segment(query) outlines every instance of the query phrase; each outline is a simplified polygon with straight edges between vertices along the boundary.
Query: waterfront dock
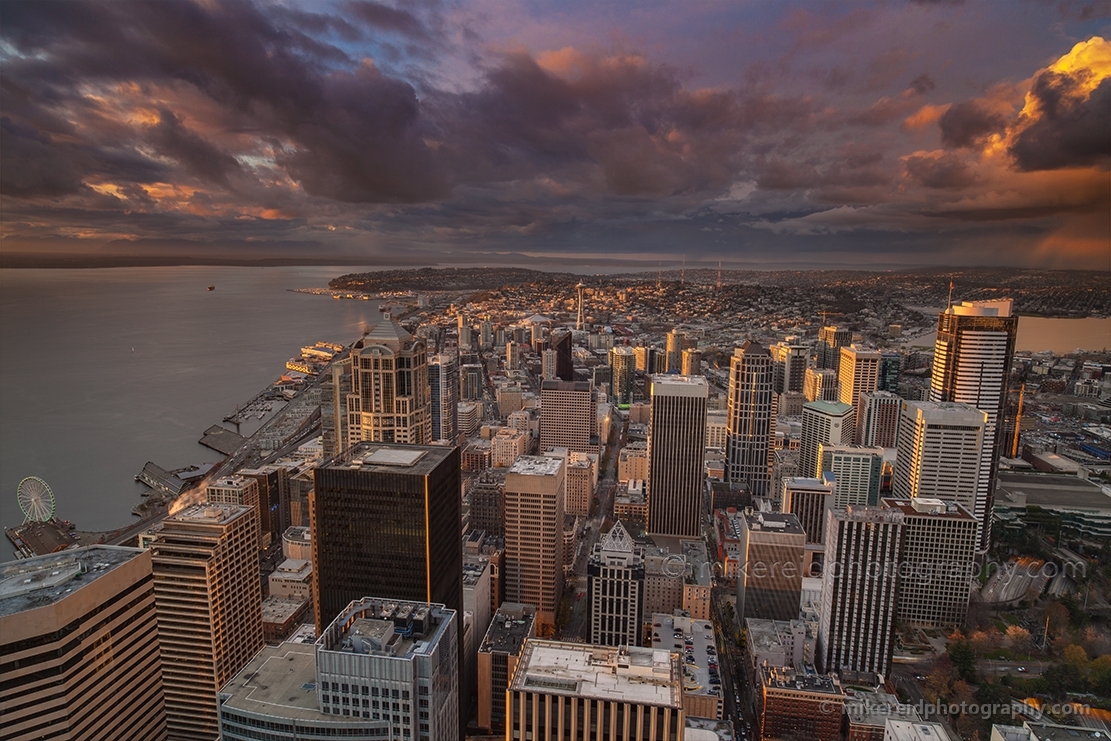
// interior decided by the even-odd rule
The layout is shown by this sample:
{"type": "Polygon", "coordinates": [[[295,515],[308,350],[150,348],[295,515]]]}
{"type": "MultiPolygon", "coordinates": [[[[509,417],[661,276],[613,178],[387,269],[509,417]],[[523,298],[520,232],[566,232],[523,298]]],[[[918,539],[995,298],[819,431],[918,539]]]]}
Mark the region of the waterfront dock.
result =
{"type": "Polygon", "coordinates": [[[199,443],[226,456],[230,455],[237,451],[248,439],[219,425],[211,425],[204,433],[199,443]]]}

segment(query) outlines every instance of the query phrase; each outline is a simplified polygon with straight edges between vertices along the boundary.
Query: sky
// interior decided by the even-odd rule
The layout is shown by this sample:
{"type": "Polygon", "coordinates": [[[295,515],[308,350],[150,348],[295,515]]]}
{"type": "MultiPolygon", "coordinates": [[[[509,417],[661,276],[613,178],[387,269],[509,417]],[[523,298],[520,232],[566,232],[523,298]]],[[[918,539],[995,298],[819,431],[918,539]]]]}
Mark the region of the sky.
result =
{"type": "Polygon", "coordinates": [[[766,0],[588,1],[439,0],[302,2],[4,0],[0,5],[0,252],[374,258],[404,261],[665,260],[744,267],[882,267],[931,265],[1111,269],[1111,0],[940,0],[853,2],[766,0]]]}

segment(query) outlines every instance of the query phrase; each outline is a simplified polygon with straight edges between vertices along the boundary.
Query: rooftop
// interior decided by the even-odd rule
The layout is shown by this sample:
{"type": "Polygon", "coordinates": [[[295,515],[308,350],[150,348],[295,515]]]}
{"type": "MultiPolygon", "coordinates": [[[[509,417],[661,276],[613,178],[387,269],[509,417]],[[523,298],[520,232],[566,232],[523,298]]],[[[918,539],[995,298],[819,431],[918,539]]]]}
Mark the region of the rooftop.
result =
{"type": "Polygon", "coordinates": [[[931,516],[952,519],[976,519],[963,506],[956,502],[926,497],[915,497],[909,500],[905,499],[885,498],[880,501],[885,508],[901,510],[907,516],[931,516]]]}
{"type": "Polygon", "coordinates": [[[0,616],[12,615],[56,603],[89,585],[100,577],[145,552],[140,549],[101,545],[82,548],[0,564],[0,616]]]}
{"type": "Polygon", "coordinates": [[[586,699],[613,701],[677,709],[682,708],[680,662],[679,654],[663,650],[637,647],[613,647],[530,639],[526,643],[510,686],[511,690],[580,697],[586,699]]]}
{"type": "Polygon", "coordinates": [[[683,658],[683,689],[686,694],[714,696],[720,699],[722,694],[713,626],[711,622],[664,614],[653,614],[652,619],[652,649],[679,652],[683,658]],[[709,662],[715,664],[712,673],[709,662]]]}
{"type": "Polygon", "coordinates": [[[939,723],[901,720],[892,718],[886,726],[884,739],[892,741],[950,741],[950,736],[939,723]]]}
{"type": "Polygon", "coordinates": [[[441,604],[397,601],[367,597],[350,603],[324,631],[317,641],[321,651],[384,656],[409,660],[416,655],[430,655],[456,612],[446,608],[441,604]]]}
{"type": "Polygon", "coordinates": [[[888,718],[910,722],[921,721],[920,717],[912,705],[901,704],[897,696],[884,692],[875,692],[859,690],[850,690],[853,694],[846,698],[844,709],[851,724],[884,727],[888,718]]]}
{"type": "Polygon", "coordinates": [[[560,458],[545,456],[519,456],[507,472],[514,474],[537,476],[557,476],[564,461],[560,458]]]}
{"type": "Polygon", "coordinates": [[[1026,504],[1049,508],[1111,510],[1111,496],[1098,485],[1090,481],[1067,475],[1000,471],[997,479],[998,499],[1000,503],[1005,505],[1015,501],[1017,492],[1025,494],[1026,504]]]}
{"type": "Polygon", "coordinates": [[[526,639],[531,636],[535,620],[535,612],[531,607],[505,602],[495,615],[478,651],[485,653],[500,653],[514,655],[518,654],[526,639]]]}
{"type": "Polygon", "coordinates": [[[819,674],[809,666],[799,671],[788,667],[773,667],[765,664],[761,669],[761,680],[766,687],[774,689],[827,694],[832,696],[843,697],[843,693],[839,683],[834,676],[819,674]]]}
{"type": "Polygon", "coordinates": [[[221,690],[222,708],[301,720],[338,721],[334,716],[324,714],[319,710],[316,689],[315,651],[312,644],[284,643],[276,647],[265,647],[230,681],[221,690]]]}
{"type": "Polygon", "coordinates": [[[462,582],[464,587],[472,587],[478,583],[482,576],[489,566],[489,559],[481,556],[465,555],[463,565],[463,578],[462,582]]]}
{"type": "Polygon", "coordinates": [[[452,454],[453,448],[438,446],[388,444],[364,442],[353,447],[325,464],[325,468],[345,468],[387,472],[401,472],[414,475],[427,475],[452,454]]]}
{"type": "Polygon", "coordinates": [[[246,512],[254,511],[252,507],[243,505],[231,504],[201,503],[191,505],[167,518],[164,522],[169,523],[174,521],[203,523],[224,525],[246,512]]]}
{"type": "Polygon", "coordinates": [[[267,596],[262,602],[262,619],[264,623],[271,623],[282,624],[294,616],[306,606],[308,600],[301,600],[271,596],[267,596]]]}
{"type": "Polygon", "coordinates": [[[804,412],[807,410],[812,410],[823,414],[839,416],[854,411],[851,405],[838,402],[828,401],[812,401],[803,405],[804,412]]]}
{"type": "Polygon", "coordinates": [[[769,531],[787,534],[805,535],[805,531],[802,527],[796,515],[790,513],[772,512],[752,512],[740,513],[751,531],[769,531]]]}

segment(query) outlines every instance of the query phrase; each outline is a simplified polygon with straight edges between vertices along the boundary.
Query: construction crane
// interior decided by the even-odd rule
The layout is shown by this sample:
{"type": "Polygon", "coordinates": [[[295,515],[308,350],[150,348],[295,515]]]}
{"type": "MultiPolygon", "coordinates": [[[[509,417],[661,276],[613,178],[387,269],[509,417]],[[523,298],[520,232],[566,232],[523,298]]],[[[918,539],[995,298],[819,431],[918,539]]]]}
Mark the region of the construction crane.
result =
{"type": "Polygon", "coordinates": [[[834,312],[826,310],[818,312],[822,317],[822,323],[825,327],[828,323],[828,316],[840,316],[844,314],[841,312],[834,312]]]}

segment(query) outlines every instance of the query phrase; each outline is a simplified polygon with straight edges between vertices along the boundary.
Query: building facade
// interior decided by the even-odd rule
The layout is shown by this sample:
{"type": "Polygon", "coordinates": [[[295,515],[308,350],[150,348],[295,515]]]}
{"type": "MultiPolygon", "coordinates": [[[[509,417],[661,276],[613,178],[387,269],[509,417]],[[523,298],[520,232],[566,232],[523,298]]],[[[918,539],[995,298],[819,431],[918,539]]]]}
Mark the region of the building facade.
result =
{"type": "Polygon", "coordinates": [[[259,575],[257,514],[249,507],[231,504],[193,505],[167,518],[151,546],[155,599],[169,740],[217,739],[219,731],[217,692],[263,647],[262,599],[259,575]]]}
{"type": "Polygon", "coordinates": [[[648,506],[648,532],[659,534],[698,537],[702,534],[703,509],[703,476],[708,386],[704,376],[653,376],[651,380],[651,408],[647,449],[648,467],[646,483],[648,506]]]}
{"type": "Polygon", "coordinates": [[[348,398],[350,444],[362,441],[411,444],[425,444],[431,441],[431,405],[425,345],[423,340],[416,339],[387,315],[352,348],[352,393],[348,398]]]}
{"type": "Polygon", "coordinates": [[[592,383],[557,380],[547,380],[541,383],[540,440],[540,449],[558,447],[577,452],[599,454],[601,445],[599,438],[597,403],[592,383]]]}
{"type": "Polygon", "coordinates": [[[635,393],[636,377],[636,354],[633,348],[625,346],[615,346],[609,350],[609,362],[611,369],[611,395],[614,403],[620,408],[627,408],[631,405],[635,393]]]}
{"type": "Polygon", "coordinates": [[[902,400],[897,394],[888,391],[878,390],[861,394],[857,403],[856,420],[856,429],[853,442],[859,444],[884,448],[892,448],[896,446],[902,400]]]}
{"type": "Polygon", "coordinates": [[[814,401],[803,405],[801,436],[799,446],[799,457],[798,472],[801,477],[821,477],[820,445],[838,445],[851,443],[854,431],[855,413],[850,405],[837,402],[814,401]]]}
{"type": "Polygon", "coordinates": [[[856,409],[861,393],[877,391],[881,356],[878,351],[864,349],[853,345],[840,348],[840,354],[838,370],[839,401],[856,409]]]}
{"type": "Polygon", "coordinates": [[[969,403],[986,414],[975,506],[972,511],[980,522],[980,550],[986,550],[989,545],[995,480],[998,467],[1000,436],[1009,386],[1009,377],[1017,333],[1018,317],[1012,314],[1013,302],[1010,298],[992,301],[965,302],[950,307],[939,316],[931,378],[930,401],[969,403]]]}
{"type": "Polygon", "coordinates": [[[640,644],[644,591],[644,564],[642,555],[619,520],[595,547],[587,564],[588,589],[587,593],[591,643],[609,646],[635,646],[640,644]]]}
{"type": "Polygon", "coordinates": [[[739,620],[750,618],[774,620],[794,620],[799,618],[806,535],[796,515],[788,513],[756,512],[747,509],[740,519],[737,614],[739,620]]]}
{"type": "Polygon", "coordinates": [[[826,542],[826,561],[822,577],[821,610],[818,639],[818,669],[824,672],[868,672],[886,676],[889,670],[894,643],[900,570],[904,536],[903,515],[902,511],[869,507],[850,507],[846,510],[834,510],[827,519],[826,542]]]}
{"type": "Polygon", "coordinates": [[[462,613],[461,558],[459,543],[461,517],[459,449],[440,446],[393,445],[362,443],[314,470],[315,486],[310,503],[313,555],[313,593],[316,624],[319,632],[352,601],[370,594],[392,599],[442,603],[462,613]]]}
{"type": "Polygon", "coordinates": [[[0,699],[4,739],[166,739],[167,731],[150,551],[99,545],[1,564],[0,574],[0,653],[3,665],[0,699]]]}
{"type": "Polygon", "coordinates": [[[506,722],[506,692],[509,682],[516,669],[517,661],[527,639],[535,637],[535,607],[506,602],[501,605],[479,647],[477,660],[478,674],[477,724],[479,728],[492,734],[504,734],[506,722]]]}
{"type": "Polygon", "coordinates": [[[537,634],[550,635],[554,634],[556,616],[562,595],[564,568],[563,535],[565,515],[566,479],[566,461],[563,457],[523,456],[507,471],[505,487],[505,598],[511,602],[534,605],[537,609],[537,634]]]}
{"type": "Polygon", "coordinates": [[[883,449],[852,445],[832,445],[820,444],[819,449],[821,474],[832,473],[835,487],[834,507],[842,508],[849,506],[878,506],[883,469],[883,449]]]}
{"type": "Polygon", "coordinates": [[[459,378],[458,365],[455,355],[440,354],[429,357],[428,370],[430,397],[431,440],[454,442],[458,431],[457,420],[457,406],[459,402],[459,378]]]}
{"type": "Polygon", "coordinates": [[[742,347],[735,349],[730,364],[727,410],[728,420],[728,446],[726,452],[726,477],[730,483],[747,483],[753,496],[767,496],[770,484],[771,451],[774,438],[774,369],[771,356],[765,347],[748,340],[742,347]]]}

